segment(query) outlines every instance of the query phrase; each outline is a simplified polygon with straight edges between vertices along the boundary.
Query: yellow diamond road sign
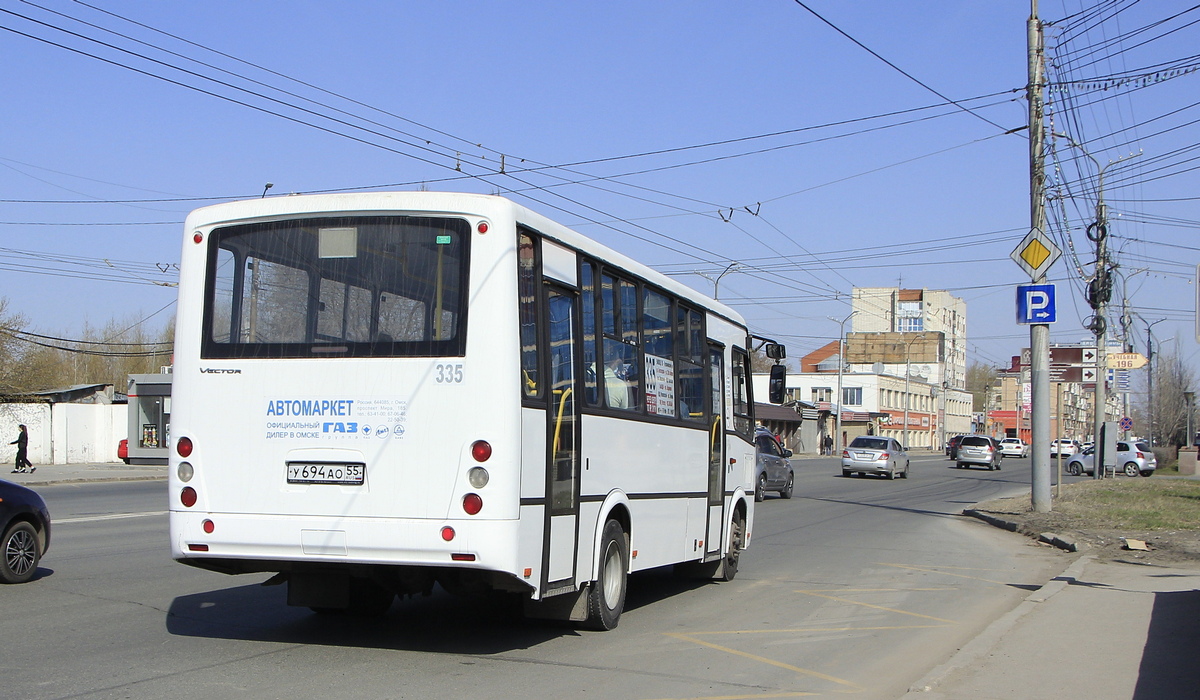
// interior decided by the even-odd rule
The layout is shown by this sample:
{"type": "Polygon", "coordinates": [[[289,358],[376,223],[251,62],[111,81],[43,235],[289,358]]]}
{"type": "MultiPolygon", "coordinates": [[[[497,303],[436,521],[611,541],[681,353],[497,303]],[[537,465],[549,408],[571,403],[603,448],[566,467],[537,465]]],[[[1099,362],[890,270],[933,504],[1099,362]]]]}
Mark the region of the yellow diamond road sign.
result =
{"type": "Polygon", "coordinates": [[[1033,279],[1037,279],[1048,270],[1061,255],[1061,251],[1047,235],[1035,229],[1029,232],[1013,251],[1010,256],[1033,279]]]}

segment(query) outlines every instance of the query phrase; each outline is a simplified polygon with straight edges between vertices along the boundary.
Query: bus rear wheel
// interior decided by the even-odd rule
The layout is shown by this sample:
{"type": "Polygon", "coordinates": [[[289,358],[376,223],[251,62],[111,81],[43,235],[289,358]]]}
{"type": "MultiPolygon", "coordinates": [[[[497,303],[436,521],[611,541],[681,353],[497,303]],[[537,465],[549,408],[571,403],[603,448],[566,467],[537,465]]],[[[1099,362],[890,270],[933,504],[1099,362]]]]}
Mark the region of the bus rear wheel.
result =
{"type": "Polygon", "coordinates": [[[745,516],[739,511],[735,510],[731,520],[729,548],[721,562],[721,566],[716,578],[725,581],[733,580],[737,574],[740,558],[740,553],[744,547],[745,541],[745,516]]]}
{"type": "Polygon", "coordinates": [[[628,536],[619,522],[615,520],[608,520],[605,524],[601,539],[599,568],[597,578],[590,586],[587,595],[588,616],[584,626],[592,629],[604,631],[614,629],[617,625],[623,610],[626,595],[629,548],[628,536]]]}

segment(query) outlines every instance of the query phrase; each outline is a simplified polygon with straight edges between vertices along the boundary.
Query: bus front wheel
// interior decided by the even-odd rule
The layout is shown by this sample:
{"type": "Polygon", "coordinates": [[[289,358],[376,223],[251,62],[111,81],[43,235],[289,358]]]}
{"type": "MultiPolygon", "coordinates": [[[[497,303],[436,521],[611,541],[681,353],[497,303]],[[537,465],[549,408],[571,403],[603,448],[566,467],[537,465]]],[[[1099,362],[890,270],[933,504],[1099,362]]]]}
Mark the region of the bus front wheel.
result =
{"type": "Polygon", "coordinates": [[[625,604],[628,565],[629,559],[629,544],[628,537],[620,523],[615,520],[608,520],[605,525],[601,540],[599,569],[596,581],[591,584],[587,594],[588,617],[585,624],[588,628],[599,630],[611,630],[617,626],[625,604]]]}
{"type": "Polygon", "coordinates": [[[729,581],[734,579],[738,571],[740,555],[745,543],[745,518],[740,511],[735,510],[731,522],[729,547],[721,563],[717,578],[724,581],[729,581]]]}

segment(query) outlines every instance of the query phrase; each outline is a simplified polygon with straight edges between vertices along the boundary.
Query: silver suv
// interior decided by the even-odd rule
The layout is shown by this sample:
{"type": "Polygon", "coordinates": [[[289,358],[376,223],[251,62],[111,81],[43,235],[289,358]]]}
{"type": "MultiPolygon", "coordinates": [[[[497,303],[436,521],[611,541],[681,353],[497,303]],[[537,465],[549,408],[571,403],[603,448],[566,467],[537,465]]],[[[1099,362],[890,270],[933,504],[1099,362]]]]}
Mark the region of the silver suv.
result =
{"type": "Polygon", "coordinates": [[[983,435],[969,435],[963,437],[958,447],[956,462],[956,468],[963,468],[973,464],[985,466],[990,470],[1000,470],[1003,454],[999,444],[994,438],[983,435]]]}
{"type": "Polygon", "coordinates": [[[755,500],[759,502],[764,501],[766,490],[777,491],[781,498],[788,499],[793,496],[794,474],[792,466],[788,459],[794,453],[789,449],[783,448],[770,431],[760,427],[756,431],[755,441],[757,456],[757,475],[755,485],[755,500]]]}
{"type": "MultiPolygon", "coordinates": [[[[1148,444],[1144,442],[1136,442],[1118,441],[1115,463],[1117,470],[1127,476],[1134,477],[1139,475],[1147,477],[1151,476],[1157,468],[1157,462],[1155,454],[1148,444]]],[[[1070,475],[1077,476],[1083,474],[1094,475],[1094,447],[1087,447],[1083,451],[1072,456],[1065,466],[1066,472],[1070,475]]]]}

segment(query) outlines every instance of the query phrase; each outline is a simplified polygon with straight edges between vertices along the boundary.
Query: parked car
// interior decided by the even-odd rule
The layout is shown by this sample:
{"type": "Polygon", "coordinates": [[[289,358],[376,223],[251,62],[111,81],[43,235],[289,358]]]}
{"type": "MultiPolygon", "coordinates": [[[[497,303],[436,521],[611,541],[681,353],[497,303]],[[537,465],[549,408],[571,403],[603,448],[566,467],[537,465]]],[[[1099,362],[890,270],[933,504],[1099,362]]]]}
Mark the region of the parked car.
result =
{"type": "Polygon", "coordinates": [[[1025,458],[1029,456],[1029,445],[1019,438],[1005,438],[1000,441],[1000,447],[1004,456],[1010,456],[1014,457],[1025,458]]]}
{"type": "Polygon", "coordinates": [[[966,436],[960,434],[951,437],[947,442],[945,449],[946,455],[951,459],[955,459],[957,455],[957,449],[961,439],[966,436]]]}
{"type": "Polygon", "coordinates": [[[998,441],[987,435],[966,435],[960,442],[956,458],[956,468],[964,468],[972,464],[985,466],[990,470],[1000,470],[1003,454],[998,441]]]}
{"type": "Polygon", "coordinates": [[[863,474],[881,474],[893,479],[899,477],[908,478],[910,461],[905,449],[895,439],[877,436],[858,436],[842,451],[842,473],[845,478],[854,473],[863,474]]]}
{"type": "Polygon", "coordinates": [[[29,581],[35,574],[41,558],[47,550],[50,542],[50,516],[44,500],[33,489],[0,479],[0,554],[0,582],[12,584],[29,581]]]}
{"type": "Polygon", "coordinates": [[[126,464],[130,463],[128,452],[128,439],[123,439],[119,441],[117,453],[119,459],[121,459],[126,464]]]}
{"type": "Polygon", "coordinates": [[[766,491],[776,491],[781,498],[788,499],[792,497],[794,485],[794,471],[788,459],[794,453],[789,449],[783,448],[771,432],[763,428],[756,429],[757,472],[755,491],[755,500],[760,502],[764,500],[766,491]]]}
{"type": "MultiPolygon", "coordinates": [[[[1154,452],[1146,442],[1137,442],[1117,441],[1116,470],[1127,476],[1134,477],[1140,475],[1146,477],[1152,476],[1157,467],[1157,461],[1154,452]]],[[[1094,448],[1088,447],[1070,458],[1064,468],[1068,474],[1076,476],[1083,474],[1094,475],[1094,448]]]]}
{"type": "Polygon", "coordinates": [[[1062,438],[1052,441],[1050,448],[1050,454],[1052,458],[1059,456],[1060,454],[1064,457],[1068,457],[1080,451],[1080,443],[1071,439],[1062,438]]]}

